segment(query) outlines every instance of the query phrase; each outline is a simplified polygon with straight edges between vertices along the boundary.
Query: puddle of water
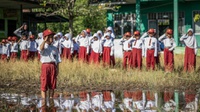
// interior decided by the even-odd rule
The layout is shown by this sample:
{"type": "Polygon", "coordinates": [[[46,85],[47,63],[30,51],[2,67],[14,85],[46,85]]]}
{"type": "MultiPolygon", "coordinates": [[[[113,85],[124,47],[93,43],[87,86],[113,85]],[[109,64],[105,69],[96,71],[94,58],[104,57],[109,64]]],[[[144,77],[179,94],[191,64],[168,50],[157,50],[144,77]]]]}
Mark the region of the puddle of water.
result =
{"type": "Polygon", "coordinates": [[[87,92],[83,91],[75,94],[63,93],[58,93],[60,94],[55,93],[54,98],[45,100],[40,97],[40,95],[27,95],[11,94],[7,93],[1,94],[0,99],[0,111],[8,111],[23,112],[21,111],[39,112],[43,111],[50,112],[50,111],[57,112],[70,112],[75,110],[79,112],[84,111],[98,112],[102,111],[107,112],[105,111],[113,112],[117,111],[118,112],[124,111],[125,112],[133,112],[137,111],[146,112],[170,112],[175,111],[177,107],[179,112],[197,112],[199,104],[198,102],[199,96],[195,91],[176,92],[178,93],[176,94],[172,91],[158,92],[150,91],[146,91],[136,90],[134,91],[127,91],[115,92],[111,91],[91,92],[87,92]],[[178,104],[174,99],[178,99],[178,104]],[[41,106],[45,103],[46,101],[46,106],[41,106]]]}

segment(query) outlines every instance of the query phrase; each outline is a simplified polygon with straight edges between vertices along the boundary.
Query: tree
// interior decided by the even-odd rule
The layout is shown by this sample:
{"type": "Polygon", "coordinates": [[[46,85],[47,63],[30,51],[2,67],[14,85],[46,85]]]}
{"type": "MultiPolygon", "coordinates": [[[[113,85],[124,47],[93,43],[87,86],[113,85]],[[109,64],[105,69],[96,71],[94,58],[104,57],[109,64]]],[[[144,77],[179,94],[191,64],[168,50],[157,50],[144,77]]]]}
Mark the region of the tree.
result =
{"type": "MultiPolygon", "coordinates": [[[[99,9],[98,6],[91,6],[88,4],[88,0],[50,0],[48,1],[43,1],[43,5],[46,7],[46,4],[50,3],[57,4],[53,6],[55,7],[51,7],[45,8],[45,16],[57,14],[61,15],[69,19],[69,23],[63,26],[64,27],[69,27],[69,29],[68,31],[73,34],[76,34],[80,32],[84,29],[89,28],[93,29],[93,31],[95,31],[99,29],[103,29],[106,25],[106,10],[99,9]]],[[[58,25],[47,24],[54,28],[58,26],[58,25]]]]}

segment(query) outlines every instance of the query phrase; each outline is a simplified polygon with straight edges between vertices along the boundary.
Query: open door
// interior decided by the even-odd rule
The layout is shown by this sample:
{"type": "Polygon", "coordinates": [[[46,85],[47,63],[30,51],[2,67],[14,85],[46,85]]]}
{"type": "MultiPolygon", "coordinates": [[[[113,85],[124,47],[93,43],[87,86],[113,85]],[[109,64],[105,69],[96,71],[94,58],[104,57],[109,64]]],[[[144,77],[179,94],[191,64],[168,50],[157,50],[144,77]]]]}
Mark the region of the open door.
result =
{"type": "Polygon", "coordinates": [[[7,36],[13,36],[15,34],[13,33],[16,29],[16,25],[17,21],[15,20],[8,20],[8,29],[7,36]]]}

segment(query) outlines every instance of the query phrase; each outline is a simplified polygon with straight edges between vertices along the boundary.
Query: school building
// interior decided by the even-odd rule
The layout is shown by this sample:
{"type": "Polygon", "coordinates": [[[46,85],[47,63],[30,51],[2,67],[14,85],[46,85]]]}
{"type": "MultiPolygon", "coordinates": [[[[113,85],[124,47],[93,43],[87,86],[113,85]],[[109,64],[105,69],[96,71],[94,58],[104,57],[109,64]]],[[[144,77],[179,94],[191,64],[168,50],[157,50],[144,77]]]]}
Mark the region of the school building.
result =
{"type": "Polygon", "coordinates": [[[200,45],[200,22],[194,22],[194,18],[195,14],[200,14],[200,0],[90,0],[90,4],[103,4],[109,6],[120,6],[119,10],[108,10],[107,13],[107,26],[112,26],[118,38],[121,38],[124,33],[128,31],[132,33],[136,30],[141,30],[139,31],[143,32],[147,31],[150,28],[154,28],[157,32],[157,36],[159,36],[163,34],[167,28],[172,28],[174,31],[174,37],[178,46],[182,46],[180,42],[179,41],[180,36],[186,32],[188,28],[193,28],[198,41],[198,45],[200,45]]]}
{"type": "Polygon", "coordinates": [[[38,8],[46,8],[51,7],[54,5],[52,4],[46,4],[46,6],[40,5],[42,4],[42,0],[0,0],[0,41],[2,38],[6,38],[9,36],[14,36],[13,31],[17,30],[15,29],[21,26],[23,22],[26,22],[28,25],[29,30],[34,34],[38,33],[37,32],[37,23],[44,23],[46,26],[46,23],[55,22],[68,22],[68,19],[65,18],[59,15],[46,16],[45,17],[44,12],[34,12],[33,9],[38,8]]]}

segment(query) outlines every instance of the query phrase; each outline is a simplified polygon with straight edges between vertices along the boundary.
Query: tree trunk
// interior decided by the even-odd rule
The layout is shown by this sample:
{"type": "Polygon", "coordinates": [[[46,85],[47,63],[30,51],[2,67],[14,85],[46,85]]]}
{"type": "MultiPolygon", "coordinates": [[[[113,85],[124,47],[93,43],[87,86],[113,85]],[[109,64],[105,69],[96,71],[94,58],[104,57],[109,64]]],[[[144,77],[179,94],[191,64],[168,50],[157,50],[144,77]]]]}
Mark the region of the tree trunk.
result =
{"type": "Polygon", "coordinates": [[[73,22],[74,18],[71,16],[69,16],[69,34],[70,32],[73,38],[73,29],[74,31],[73,26],[73,22]]]}

